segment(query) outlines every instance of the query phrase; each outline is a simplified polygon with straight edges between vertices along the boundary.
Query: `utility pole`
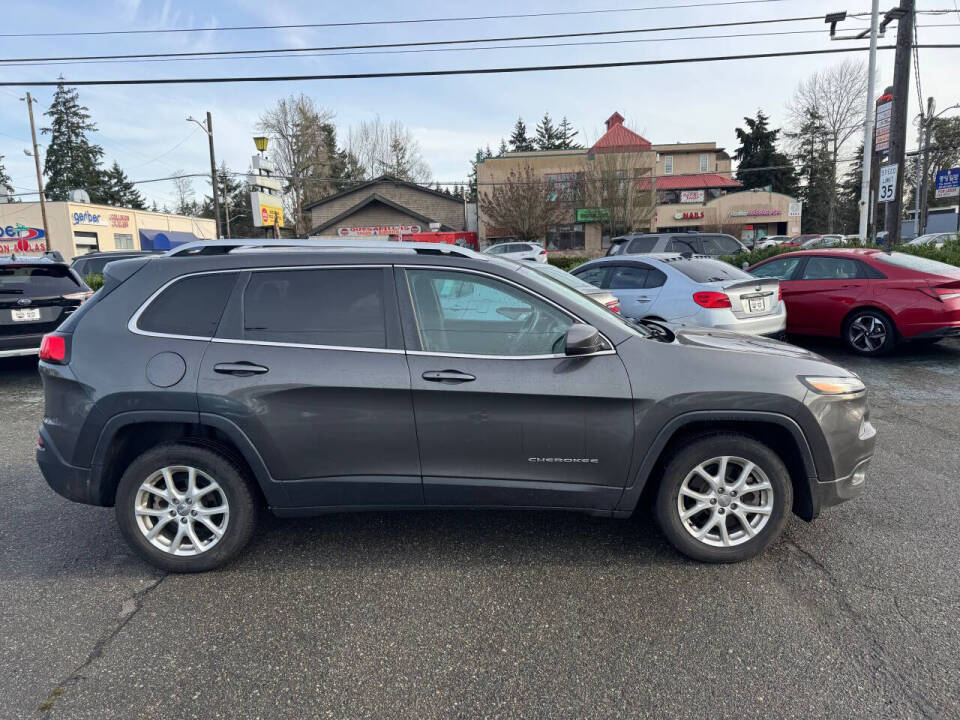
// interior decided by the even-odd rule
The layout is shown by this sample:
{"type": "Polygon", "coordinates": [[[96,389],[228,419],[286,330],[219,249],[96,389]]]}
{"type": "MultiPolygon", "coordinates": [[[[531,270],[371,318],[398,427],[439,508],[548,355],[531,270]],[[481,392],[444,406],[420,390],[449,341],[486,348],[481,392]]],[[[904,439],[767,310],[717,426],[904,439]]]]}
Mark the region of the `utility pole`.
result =
{"type": "Polygon", "coordinates": [[[907,110],[915,15],[915,0],[902,0],[898,12],[898,18],[893,87],[893,107],[891,117],[889,159],[891,164],[898,164],[898,170],[894,198],[885,204],[885,229],[887,233],[885,244],[888,248],[899,244],[901,233],[901,213],[907,122],[907,110]]]}
{"type": "Polygon", "coordinates": [[[215,218],[215,223],[217,239],[222,239],[221,223],[220,216],[220,207],[217,177],[211,114],[208,110],[206,114],[206,123],[202,122],[190,116],[187,121],[195,123],[203,129],[208,136],[211,172],[212,192],[212,196],[215,218]]]}
{"type": "Polygon", "coordinates": [[[229,189],[227,185],[227,179],[225,176],[224,199],[225,211],[226,239],[231,239],[230,218],[230,206],[229,189]]]}
{"type": "Polygon", "coordinates": [[[918,237],[923,234],[926,224],[926,207],[927,181],[929,169],[929,151],[935,108],[935,101],[933,97],[928,97],[926,115],[921,115],[920,126],[920,142],[918,146],[917,167],[917,179],[915,189],[915,236],[918,237]]]}
{"type": "Polygon", "coordinates": [[[35,163],[42,220],[42,223],[47,249],[52,250],[51,240],[48,229],[43,182],[37,141],[36,136],[34,117],[32,109],[32,105],[33,99],[28,91],[24,98],[27,104],[30,123],[33,152],[35,163]]]}
{"type": "Polygon", "coordinates": [[[866,100],[866,109],[864,121],[862,171],[860,209],[859,234],[861,241],[867,241],[868,219],[871,213],[871,192],[872,162],[874,150],[873,131],[875,106],[874,85],[876,70],[876,63],[877,41],[879,18],[879,0],[872,0],[870,39],[870,48],[868,66],[868,90],[866,100]]]}

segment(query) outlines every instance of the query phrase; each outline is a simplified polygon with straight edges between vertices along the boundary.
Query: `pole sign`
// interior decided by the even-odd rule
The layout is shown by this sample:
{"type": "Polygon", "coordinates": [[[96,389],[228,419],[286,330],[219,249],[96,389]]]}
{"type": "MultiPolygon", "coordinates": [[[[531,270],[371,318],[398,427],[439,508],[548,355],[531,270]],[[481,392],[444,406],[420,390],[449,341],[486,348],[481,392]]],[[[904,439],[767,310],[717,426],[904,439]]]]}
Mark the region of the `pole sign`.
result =
{"type": "Polygon", "coordinates": [[[954,168],[949,170],[939,170],[936,176],[935,195],[936,199],[948,197],[956,197],[960,196],[960,168],[954,168]]]}
{"type": "Polygon", "coordinates": [[[875,133],[875,152],[882,152],[889,149],[890,139],[890,128],[893,104],[893,95],[887,94],[880,97],[877,102],[876,110],[875,133]]]}
{"type": "Polygon", "coordinates": [[[894,163],[881,168],[879,175],[878,202],[885,203],[891,202],[895,199],[897,182],[898,164],[894,163]]]}

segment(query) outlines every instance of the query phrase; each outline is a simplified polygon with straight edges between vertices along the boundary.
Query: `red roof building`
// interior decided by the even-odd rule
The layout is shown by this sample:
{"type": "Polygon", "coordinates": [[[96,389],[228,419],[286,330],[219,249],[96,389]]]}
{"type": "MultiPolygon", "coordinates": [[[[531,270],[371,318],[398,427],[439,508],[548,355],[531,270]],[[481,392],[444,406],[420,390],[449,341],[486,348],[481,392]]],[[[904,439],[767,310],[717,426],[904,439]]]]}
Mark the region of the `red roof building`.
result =
{"type": "MultiPolygon", "coordinates": [[[[703,174],[667,176],[661,176],[656,178],[655,186],[657,190],[677,190],[719,188],[742,188],[742,184],[738,181],[722,175],[713,173],[705,173],[703,174]]],[[[650,187],[650,178],[638,181],[638,188],[646,190],[650,187]]]]}
{"type": "Polygon", "coordinates": [[[640,135],[630,130],[623,125],[624,117],[616,111],[605,122],[607,129],[603,136],[590,148],[589,153],[620,152],[636,152],[652,150],[652,144],[640,135]]]}

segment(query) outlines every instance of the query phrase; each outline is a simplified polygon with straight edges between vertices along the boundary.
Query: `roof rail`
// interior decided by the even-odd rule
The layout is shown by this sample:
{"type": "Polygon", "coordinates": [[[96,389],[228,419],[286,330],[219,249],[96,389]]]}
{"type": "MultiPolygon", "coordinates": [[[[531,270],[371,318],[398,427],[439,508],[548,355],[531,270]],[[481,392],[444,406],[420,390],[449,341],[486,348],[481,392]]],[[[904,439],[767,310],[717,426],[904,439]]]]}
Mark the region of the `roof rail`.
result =
{"type": "Polygon", "coordinates": [[[183,244],[164,254],[171,257],[175,256],[222,255],[236,251],[303,250],[354,250],[359,249],[385,252],[408,251],[426,255],[433,254],[443,254],[466,258],[487,258],[471,249],[445,243],[421,243],[343,238],[319,239],[314,238],[302,239],[265,239],[250,238],[242,239],[200,241],[183,244]]]}

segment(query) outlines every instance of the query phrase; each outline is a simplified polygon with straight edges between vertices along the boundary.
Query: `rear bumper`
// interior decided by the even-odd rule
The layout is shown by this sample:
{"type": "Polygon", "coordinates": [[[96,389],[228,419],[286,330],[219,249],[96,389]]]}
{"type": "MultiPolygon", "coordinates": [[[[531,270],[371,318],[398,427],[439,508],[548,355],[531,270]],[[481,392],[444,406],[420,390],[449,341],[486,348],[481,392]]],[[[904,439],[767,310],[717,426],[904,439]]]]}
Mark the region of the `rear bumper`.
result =
{"type": "Polygon", "coordinates": [[[755,318],[738,319],[729,311],[706,311],[700,314],[702,319],[700,324],[722,330],[747,334],[772,337],[785,332],[787,316],[782,303],[780,312],[755,318]],[[723,312],[726,317],[717,317],[718,312],[723,312]]]}
{"type": "Polygon", "coordinates": [[[37,355],[42,341],[43,333],[36,334],[32,333],[22,335],[0,336],[0,357],[7,357],[31,355],[37,355]]]}
{"type": "Polygon", "coordinates": [[[908,342],[918,340],[928,340],[944,338],[956,337],[960,338],[960,323],[957,323],[929,330],[903,338],[908,342]]]}
{"type": "Polygon", "coordinates": [[[64,460],[50,440],[49,436],[41,429],[40,434],[43,444],[42,448],[38,443],[36,454],[37,462],[41,472],[48,485],[60,495],[72,501],[82,503],[94,505],[104,505],[100,498],[99,488],[90,469],[72,466],[64,460]]]}

